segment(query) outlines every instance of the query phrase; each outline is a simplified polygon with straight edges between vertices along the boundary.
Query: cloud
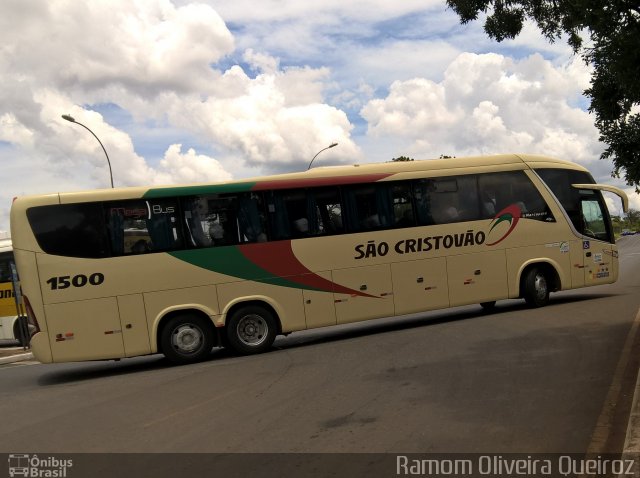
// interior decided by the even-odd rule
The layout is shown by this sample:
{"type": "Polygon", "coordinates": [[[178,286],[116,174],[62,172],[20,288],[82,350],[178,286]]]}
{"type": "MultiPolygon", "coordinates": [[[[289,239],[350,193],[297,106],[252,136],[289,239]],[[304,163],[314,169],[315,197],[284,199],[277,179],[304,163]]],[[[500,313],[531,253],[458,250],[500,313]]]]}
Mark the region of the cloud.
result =
{"type": "Polygon", "coordinates": [[[115,0],[108,2],[76,2],[69,0],[50,2],[26,2],[9,0],[3,4],[3,14],[0,26],[14,71],[34,77],[43,84],[62,89],[94,90],[116,84],[142,95],[154,95],[160,90],[204,90],[215,77],[208,65],[216,62],[234,49],[233,38],[220,16],[209,6],[197,4],[191,4],[176,8],[170,1],[132,2],[124,0],[115,0]],[[10,39],[20,38],[19,42],[10,39]]]}
{"type": "MultiPolygon", "coordinates": [[[[462,53],[446,68],[441,82],[420,78],[393,82],[386,97],[370,100],[361,110],[361,114],[367,122],[369,142],[363,147],[365,153],[379,150],[378,145],[393,141],[396,147],[392,157],[406,155],[417,158],[433,158],[445,154],[458,156],[515,152],[542,154],[578,162],[590,169],[596,181],[615,185],[626,190],[630,198],[631,207],[639,208],[640,197],[620,180],[611,178],[612,163],[598,159],[604,148],[593,122],[593,117],[580,106],[581,93],[588,86],[590,70],[578,57],[565,64],[557,65],[537,54],[517,60],[498,54],[482,54],[462,53]]],[[[608,201],[615,214],[619,208],[619,201],[608,201]]]]}
{"type": "Polygon", "coordinates": [[[361,113],[368,123],[368,134],[378,138],[392,136],[405,138],[406,154],[424,157],[436,157],[442,154],[466,155],[505,152],[537,152],[590,164],[603,151],[592,119],[587,112],[571,104],[572,99],[578,97],[588,77],[588,69],[577,59],[567,65],[558,67],[536,54],[518,61],[498,54],[480,54],[462,53],[445,69],[443,81],[437,82],[421,78],[394,82],[385,98],[371,100],[362,108],[361,113]]]}
{"type": "Polygon", "coordinates": [[[2,191],[0,195],[0,229],[5,229],[11,197],[18,195],[109,187],[109,165],[100,145],[89,132],[60,118],[61,113],[70,114],[96,134],[108,152],[116,186],[227,180],[231,171],[247,174],[254,167],[260,172],[301,170],[316,152],[333,142],[341,144],[321,157],[326,164],[357,160],[362,155],[350,135],[353,127],[344,112],[324,102],[325,89],[331,82],[328,67],[281,66],[278,58],[262,51],[246,49],[242,64],[219,69],[214,66],[235,50],[235,39],[218,13],[207,4],[176,5],[167,0],[76,3],[66,0],[35,4],[27,9],[24,2],[8,0],[3,6],[4,15],[0,19],[0,39],[2,43],[0,103],[0,160],[13,163],[18,156],[21,163],[3,168],[2,191]],[[142,128],[156,125],[169,132],[164,146],[156,135],[155,151],[165,151],[164,156],[146,157],[137,149],[132,136],[142,128]],[[103,105],[114,105],[136,124],[120,125],[100,113],[103,105]],[[192,145],[174,139],[188,135],[209,151],[199,151],[192,145]]]}
{"type": "Polygon", "coordinates": [[[163,159],[160,163],[160,171],[155,180],[156,183],[164,184],[213,182],[231,180],[231,174],[225,170],[219,162],[213,158],[204,155],[198,154],[192,148],[188,149],[186,153],[181,152],[182,144],[174,144],[168,148],[163,159]]]}
{"type": "MultiPolygon", "coordinates": [[[[233,91],[232,95],[208,97],[204,100],[196,97],[175,99],[166,109],[169,121],[186,129],[190,129],[200,136],[210,138],[227,149],[241,154],[249,166],[275,171],[300,169],[319,150],[333,142],[338,142],[340,147],[326,155],[324,159],[333,162],[351,162],[362,157],[359,149],[350,137],[352,126],[344,112],[323,102],[323,83],[328,75],[327,69],[297,68],[275,70],[276,62],[262,55],[256,67],[263,72],[251,79],[240,66],[235,66],[226,71],[220,81],[229,84],[233,91]]],[[[251,53],[247,57],[255,60],[255,55],[251,53]]]]}

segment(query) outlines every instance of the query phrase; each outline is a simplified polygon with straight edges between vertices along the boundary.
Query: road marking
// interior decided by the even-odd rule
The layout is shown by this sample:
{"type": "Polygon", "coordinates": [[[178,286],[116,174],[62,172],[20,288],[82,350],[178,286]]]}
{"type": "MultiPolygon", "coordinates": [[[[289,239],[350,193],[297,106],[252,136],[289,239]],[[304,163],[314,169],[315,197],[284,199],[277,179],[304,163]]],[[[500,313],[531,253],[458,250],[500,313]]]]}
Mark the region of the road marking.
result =
{"type": "Polygon", "coordinates": [[[624,373],[628,363],[640,322],[640,309],[639,309],[628,334],[618,362],[616,368],[611,385],[605,399],[604,404],[591,437],[590,443],[587,450],[587,454],[598,454],[611,451],[606,449],[607,442],[611,434],[613,426],[615,411],[620,398],[624,373]]]}

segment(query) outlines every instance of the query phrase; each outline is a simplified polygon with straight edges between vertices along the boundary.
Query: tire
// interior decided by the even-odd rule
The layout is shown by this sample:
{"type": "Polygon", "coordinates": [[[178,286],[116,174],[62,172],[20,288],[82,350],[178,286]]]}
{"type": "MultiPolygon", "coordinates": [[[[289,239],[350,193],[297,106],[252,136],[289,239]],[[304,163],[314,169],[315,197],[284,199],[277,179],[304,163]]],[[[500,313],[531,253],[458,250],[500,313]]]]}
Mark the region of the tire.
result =
{"type": "Polygon", "coordinates": [[[162,329],[160,340],[161,351],[169,361],[175,364],[186,364],[201,361],[208,357],[213,347],[214,337],[212,326],[207,320],[196,315],[188,314],[176,315],[168,321],[162,329]]]}
{"type": "Polygon", "coordinates": [[[29,345],[30,341],[30,337],[28,329],[27,317],[21,316],[13,323],[13,330],[14,338],[19,342],[20,346],[25,347],[29,345]]]}
{"type": "Polygon", "coordinates": [[[549,300],[549,280],[542,268],[534,267],[527,272],[522,283],[522,294],[528,306],[533,308],[542,307],[548,304],[549,300]]]}
{"type": "Polygon", "coordinates": [[[486,301],[488,302],[484,302],[480,303],[480,305],[485,312],[490,312],[494,310],[496,303],[496,301],[486,301]]]}
{"type": "Polygon", "coordinates": [[[273,343],[277,334],[277,322],[272,313],[264,307],[254,305],[250,305],[239,308],[235,311],[227,322],[226,329],[226,333],[228,345],[237,353],[245,355],[261,353],[269,349],[273,343]]]}

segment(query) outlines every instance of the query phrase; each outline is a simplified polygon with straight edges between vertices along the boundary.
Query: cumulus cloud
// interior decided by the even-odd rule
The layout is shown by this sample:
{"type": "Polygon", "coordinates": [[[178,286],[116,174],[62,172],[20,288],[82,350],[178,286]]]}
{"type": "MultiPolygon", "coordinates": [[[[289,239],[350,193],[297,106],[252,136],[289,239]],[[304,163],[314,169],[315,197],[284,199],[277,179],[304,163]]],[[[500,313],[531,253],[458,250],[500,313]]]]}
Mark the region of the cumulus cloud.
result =
{"type": "Polygon", "coordinates": [[[15,71],[37,77],[40,82],[62,88],[78,88],[86,91],[117,84],[143,95],[152,95],[163,89],[185,90],[204,89],[214,78],[214,73],[208,66],[232,51],[234,47],[233,38],[220,16],[209,6],[197,4],[190,4],[177,8],[168,0],[156,0],[149,2],[133,2],[122,0],[106,2],[77,2],[70,0],[61,0],[53,2],[23,2],[19,0],[9,0],[3,4],[3,13],[0,25],[7,55],[15,71]]]}
{"type": "Polygon", "coordinates": [[[333,151],[322,157],[329,163],[356,159],[362,155],[350,136],[352,127],[345,113],[325,103],[324,92],[330,73],[326,67],[280,66],[279,58],[251,48],[243,54],[243,64],[219,69],[215,66],[236,50],[235,40],[221,16],[210,6],[190,2],[174,3],[168,0],[77,3],[70,0],[29,3],[7,0],[0,18],[0,82],[0,161],[19,162],[3,169],[0,211],[0,229],[6,228],[10,198],[16,195],[108,187],[109,173],[106,158],[97,140],[81,127],[60,119],[64,112],[87,126],[100,138],[110,158],[116,186],[228,180],[239,164],[263,172],[299,169],[320,149],[333,142],[340,142],[340,156],[333,151]],[[167,139],[162,157],[146,157],[136,149],[133,133],[147,123],[160,125],[176,138],[186,134],[199,145],[209,145],[206,153],[167,139]],[[100,113],[102,105],[115,105],[135,123],[124,128],[100,113]],[[212,152],[233,160],[231,165],[213,157],[212,152]]]}
{"type": "Polygon", "coordinates": [[[334,162],[353,161],[361,158],[361,153],[349,134],[353,127],[344,112],[323,102],[322,85],[328,74],[325,69],[295,68],[274,71],[275,62],[269,62],[267,56],[261,56],[259,64],[262,73],[251,79],[241,67],[235,66],[224,73],[222,81],[233,85],[234,95],[224,96],[211,96],[203,100],[197,97],[183,98],[172,103],[167,109],[167,115],[171,122],[186,129],[192,129],[198,135],[211,138],[216,142],[241,153],[248,165],[268,170],[282,170],[286,164],[294,171],[309,161],[315,152],[333,142],[340,143],[339,151],[328,153],[324,159],[334,162]]]}
{"type": "MultiPolygon", "coordinates": [[[[369,137],[381,142],[393,137],[399,149],[394,156],[406,155],[418,158],[437,157],[442,154],[461,156],[515,152],[543,154],[581,163],[591,170],[596,180],[624,187],[624,183],[611,177],[612,163],[598,160],[603,149],[591,115],[580,106],[582,91],[588,86],[590,71],[578,57],[565,64],[555,65],[537,53],[519,60],[496,54],[482,54],[462,53],[445,70],[443,80],[438,82],[422,78],[393,82],[386,97],[369,101],[361,110],[362,116],[367,120],[369,137]]],[[[626,188],[633,208],[640,206],[640,199],[632,189],[626,188]]],[[[619,208],[615,201],[609,202],[616,214],[619,208]]]]}
{"type": "Polygon", "coordinates": [[[593,121],[587,112],[570,102],[578,97],[588,79],[588,69],[577,59],[565,66],[557,67],[537,54],[518,60],[495,54],[477,54],[465,53],[458,56],[445,70],[443,80],[439,82],[420,78],[393,83],[386,98],[372,100],[362,108],[361,114],[368,122],[368,134],[377,137],[392,135],[405,138],[407,153],[418,156],[429,157],[452,151],[457,155],[509,152],[537,152],[591,164],[602,150],[593,121]]]}
{"type": "Polygon", "coordinates": [[[174,144],[169,147],[160,163],[160,171],[158,175],[155,179],[155,183],[162,183],[166,184],[175,183],[196,183],[222,181],[231,179],[231,174],[225,170],[219,162],[213,158],[201,154],[197,154],[193,148],[189,148],[186,153],[182,153],[182,144],[174,144]]]}

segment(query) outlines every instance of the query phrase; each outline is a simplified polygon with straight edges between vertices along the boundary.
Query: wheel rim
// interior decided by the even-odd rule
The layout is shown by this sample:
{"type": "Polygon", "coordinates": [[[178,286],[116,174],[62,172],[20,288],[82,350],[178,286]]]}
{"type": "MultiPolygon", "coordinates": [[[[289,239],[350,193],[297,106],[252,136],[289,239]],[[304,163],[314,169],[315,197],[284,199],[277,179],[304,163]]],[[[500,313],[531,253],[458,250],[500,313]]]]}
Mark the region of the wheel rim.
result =
{"type": "Polygon", "coordinates": [[[204,335],[201,329],[192,324],[184,324],[173,330],[171,341],[173,348],[178,352],[182,354],[191,354],[199,350],[204,341],[204,335]]]}
{"type": "Polygon", "coordinates": [[[545,276],[542,274],[536,274],[534,282],[535,292],[537,300],[545,300],[547,296],[547,284],[545,276]]]}
{"type": "Polygon", "coordinates": [[[251,314],[242,317],[237,324],[237,336],[244,345],[251,346],[257,346],[263,343],[267,338],[269,328],[265,319],[259,315],[255,314],[251,314]]]}

